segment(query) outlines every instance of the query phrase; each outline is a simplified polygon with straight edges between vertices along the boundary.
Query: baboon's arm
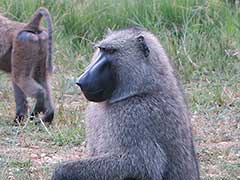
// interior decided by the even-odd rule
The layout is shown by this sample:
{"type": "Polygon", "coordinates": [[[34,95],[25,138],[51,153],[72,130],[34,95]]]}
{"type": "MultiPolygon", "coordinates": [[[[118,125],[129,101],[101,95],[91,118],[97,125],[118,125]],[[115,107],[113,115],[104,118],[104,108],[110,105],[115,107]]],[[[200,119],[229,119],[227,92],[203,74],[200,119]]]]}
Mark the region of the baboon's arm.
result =
{"type": "MultiPolygon", "coordinates": [[[[64,164],[57,168],[52,177],[52,180],[126,180],[130,179],[143,180],[141,179],[147,180],[151,180],[148,177],[147,171],[141,159],[134,155],[124,154],[126,155],[116,155],[92,158],[79,161],[75,161],[64,164]]],[[[158,179],[161,180],[161,178],[158,179]]]]}

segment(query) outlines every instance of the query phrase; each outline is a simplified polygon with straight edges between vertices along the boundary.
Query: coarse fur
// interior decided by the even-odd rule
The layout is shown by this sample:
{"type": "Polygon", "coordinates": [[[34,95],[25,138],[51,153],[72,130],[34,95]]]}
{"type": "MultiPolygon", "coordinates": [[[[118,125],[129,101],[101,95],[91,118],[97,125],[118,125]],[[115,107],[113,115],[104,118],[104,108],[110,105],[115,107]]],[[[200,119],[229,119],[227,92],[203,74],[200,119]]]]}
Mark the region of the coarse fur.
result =
{"type": "Polygon", "coordinates": [[[110,97],[102,102],[91,102],[88,107],[86,114],[86,129],[87,151],[89,158],[77,161],[66,162],[58,167],[53,174],[52,180],[199,180],[199,169],[193,142],[190,118],[181,85],[175,74],[173,67],[163,48],[156,37],[152,33],[140,28],[130,28],[111,32],[101,41],[97,45],[98,49],[93,57],[93,61],[85,72],[94,71],[90,68],[96,65],[95,60],[98,56],[101,50],[110,52],[107,57],[111,59],[112,65],[112,69],[115,73],[116,86],[110,97]]]}
{"type": "Polygon", "coordinates": [[[27,101],[26,97],[32,97],[37,99],[36,103],[32,113],[32,115],[37,116],[40,112],[44,113],[43,121],[47,122],[51,122],[54,116],[54,108],[52,103],[48,78],[52,71],[52,34],[53,28],[51,15],[46,8],[40,7],[34,14],[29,23],[23,23],[10,20],[5,17],[0,15],[0,69],[8,73],[11,73],[16,103],[16,121],[21,121],[27,116],[27,101]],[[45,17],[48,26],[46,30],[40,27],[40,22],[43,16],[45,17]]]}

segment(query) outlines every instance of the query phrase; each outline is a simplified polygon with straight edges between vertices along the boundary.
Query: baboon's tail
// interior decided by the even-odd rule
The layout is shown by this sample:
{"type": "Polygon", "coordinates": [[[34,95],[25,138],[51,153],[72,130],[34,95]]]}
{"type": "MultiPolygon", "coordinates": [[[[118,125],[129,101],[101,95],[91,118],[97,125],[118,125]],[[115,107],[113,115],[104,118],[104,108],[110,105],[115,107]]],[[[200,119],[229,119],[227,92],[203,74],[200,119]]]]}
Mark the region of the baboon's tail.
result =
{"type": "Polygon", "coordinates": [[[52,54],[53,56],[53,45],[52,41],[53,37],[52,38],[53,29],[53,25],[52,18],[49,12],[46,8],[42,7],[40,7],[34,14],[31,19],[29,23],[26,25],[25,29],[31,31],[35,32],[33,33],[37,33],[39,32],[40,22],[42,17],[44,16],[47,22],[48,38],[48,47],[47,64],[47,68],[50,73],[53,71],[52,54]]]}

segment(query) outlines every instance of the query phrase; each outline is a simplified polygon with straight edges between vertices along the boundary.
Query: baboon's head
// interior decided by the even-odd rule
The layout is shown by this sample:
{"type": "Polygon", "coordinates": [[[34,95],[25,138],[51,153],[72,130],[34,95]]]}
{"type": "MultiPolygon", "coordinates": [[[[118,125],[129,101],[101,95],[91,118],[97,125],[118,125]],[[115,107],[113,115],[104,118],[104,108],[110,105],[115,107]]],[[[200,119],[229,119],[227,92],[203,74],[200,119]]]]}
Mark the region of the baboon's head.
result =
{"type": "Polygon", "coordinates": [[[111,103],[133,96],[140,95],[146,93],[152,93],[158,88],[159,82],[158,75],[162,74],[161,70],[165,66],[158,60],[162,58],[159,56],[165,56],[165,54],[157,39],[150,33],[144,30],[137,28],[129,28],[131,29],[126,29],[110,32],[107,35],[103,40],[96,44],[97,49],[94,54],[92,62],[86,69],[84,73],[80,76],[77,82],[85,96],[89,101],[99,102],[108,100],[111,103]]]}

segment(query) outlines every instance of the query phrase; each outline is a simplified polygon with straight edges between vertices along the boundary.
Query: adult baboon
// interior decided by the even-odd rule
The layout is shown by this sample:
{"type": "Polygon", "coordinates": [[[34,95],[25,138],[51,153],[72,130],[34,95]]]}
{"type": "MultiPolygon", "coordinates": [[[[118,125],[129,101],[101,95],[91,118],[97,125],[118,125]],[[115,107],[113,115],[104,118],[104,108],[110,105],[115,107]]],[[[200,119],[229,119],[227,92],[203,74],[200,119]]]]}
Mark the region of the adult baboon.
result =
{"type": "Polygon", "coordinates": [[[51,122],[54,116],[54,109],[52,103],[48,81],[48,76],[52,71],[52,21],[51,16],[47,9],[40,7],[35,13],[29,23],[23,23],[12,21],[0,15],[0,69],[12,75],[12,79],[15,96],[16,108],[16,120],[19,121],[23,120],[27,113],[27,103],[26,96],[36,98],[36,103],[32,113],[32,115],[37,115],[41,112],[44,112],[43,122],[51,122]],[[46,18],[48,27],[47,31],[40,27],[40,22],[43,15],[46,18]]]}
{"type": "Polygon", "coordinates": [[[93,57],[93,61],[87,68],[84,74],[82,74],[77,82],[87,99],[94,102],[89,105],[87,112],[86,124],[87,148],[90,158],[66,163],[57,168],[54,173],[52,179],[55,180],[199,180],[199,171],[193,144],[189,114],[182,90],[180,84],[175,75],[174,70],[164,50],[155,36],[145,30],[138,28],[131,28],[112,32],[105,37],[102,41],[97,44],[98,49],[93,57]]]}

